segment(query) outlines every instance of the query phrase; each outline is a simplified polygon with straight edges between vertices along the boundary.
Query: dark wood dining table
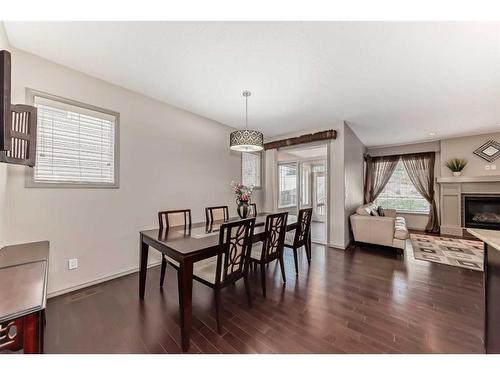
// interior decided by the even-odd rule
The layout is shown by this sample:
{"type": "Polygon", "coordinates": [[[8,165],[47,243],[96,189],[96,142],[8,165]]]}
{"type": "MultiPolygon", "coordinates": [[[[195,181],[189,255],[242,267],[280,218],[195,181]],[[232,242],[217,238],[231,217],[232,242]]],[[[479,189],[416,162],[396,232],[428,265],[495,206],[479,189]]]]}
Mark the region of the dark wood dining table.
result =
{"type": "MultiPolygon", "coordinates": [[[[178,278],[178,285],[181,331],[181,344],[183,352],[189,350],[192,321],[192,297],[193,263],[215,256],[218,252],[219,237],[218,235],[221,224],[228,222],[239,220],[239,218],[231,218],[226,221],[214,221],[212,225],[205,223],[193,223],[191,227],[173,226],[169,228],[146,230],[140,232],[140,262],[139,295],[140,299],[144,300],[146,281],[149,247],[153,248],[173,259],[179,263],[178,278]]],[[[252,242],[260,241],[264,238],[266,216],[270,213],[259,213],[256,217],[254,232],[252,242]]],[[[287,226],[287,231],[295,229],[297,222],[297,215],[288,215],[287,226]]]]}

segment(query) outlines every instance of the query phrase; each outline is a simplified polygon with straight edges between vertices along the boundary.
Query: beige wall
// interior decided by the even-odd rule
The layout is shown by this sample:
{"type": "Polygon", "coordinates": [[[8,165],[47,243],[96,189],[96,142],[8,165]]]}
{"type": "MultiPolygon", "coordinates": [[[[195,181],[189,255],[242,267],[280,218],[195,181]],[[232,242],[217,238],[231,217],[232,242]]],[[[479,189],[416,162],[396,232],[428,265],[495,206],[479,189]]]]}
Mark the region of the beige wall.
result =
{"type": "Polygon", "coordinates": [[[468,164],[462,172],[462,176],[491,176],[500,175],[500,159],[497,159],[494,163],[490,163],[474,154],[473,151],[489,140],[494,140],[500,143],[500,132],[494,133],[472,136],[448,139],[441,141],[441,154],[440,175],[444,177],[448,176],[452,176],[452,172],[445,166],[445,162],[453,157],[464,158],[468,161],[468,164]],[[495,170],[491,169],[491,166],[496,166],[495,170]],[[484,169],[488,166],[489,170],[484,169]]]}
{"type": "Polygon", "coordinates": [[[345,185],[345,204],[344,219],[345,223],[344,232],[344,247],[348,246],[352,239],[350,227],[350,221],[349,217],[354,213],[357,207],[363,204],[364,196],[363,190],[364,180],[364,155],[367,149],[352,130],[347,123],[344,126],[344,167],[345,173],[344,177],[345,185]]]}
{"type": "Polygon", "coordinates": [[[405,154],[413,153],[430,152],[439,152],[440,148],[440,141],[433,141],[431,142],[426,142],[411,144],[384,146],[371,147],[367,149],[367,153],[373,157],[378,156],[398,155],[405,154]]]}
{"type": "MultiPolygon", "coordinates": [[[[49,290],[52,294],[136,269],[138,265],[138,230],[157,227],[156,213],[159,209],[192,208],[194,222],[204,220],[204,206],[228,203],[231,213],[235,215],[235,205],[230,186],[231,180],[240,180],[240,154],[229,151],[228,141],[231,128],[102,81],[18,50],[13,50],[13,101],[21,103],[25,101],[25,91],[27,87],[120,112],[120,189],[55,189],[25,188],[25,167],[9,166],[7,187],[8,215],[6,242],[11,243],[41,240],[51,240],[49,290]],[[66,267],[69,258],[79,258],[79,268],[70,272],[66,267]]],[[[261,192],[257,191],[256,199],[259,205],[261,192]]],[[[160,260],[156,255],[151,262],[160,260]]]]}

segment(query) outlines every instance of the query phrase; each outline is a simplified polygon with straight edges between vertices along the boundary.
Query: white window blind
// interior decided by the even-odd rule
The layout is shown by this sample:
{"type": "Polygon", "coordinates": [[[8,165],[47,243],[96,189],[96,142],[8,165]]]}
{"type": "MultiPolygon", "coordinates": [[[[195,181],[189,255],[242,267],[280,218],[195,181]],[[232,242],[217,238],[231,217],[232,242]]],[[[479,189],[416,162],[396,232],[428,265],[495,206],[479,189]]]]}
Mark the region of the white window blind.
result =
{"type": "Polygon", "coordinates": [[[242,152],[242,184],[246,186],[253,186],[257,188],[261,188],[261,157],[260,153],[250,153],[242,152]]]}
{"type": "Polygon", "coordinates": [[[68,102],[34,95],[34,104],[37,108],[38,114],[36,163],[33,176],[33,182],[43,184],[61,184],[95,186],[116,186],[117,182],[115,174],[116,156],[115,151],[117,116],[68,102]]]}

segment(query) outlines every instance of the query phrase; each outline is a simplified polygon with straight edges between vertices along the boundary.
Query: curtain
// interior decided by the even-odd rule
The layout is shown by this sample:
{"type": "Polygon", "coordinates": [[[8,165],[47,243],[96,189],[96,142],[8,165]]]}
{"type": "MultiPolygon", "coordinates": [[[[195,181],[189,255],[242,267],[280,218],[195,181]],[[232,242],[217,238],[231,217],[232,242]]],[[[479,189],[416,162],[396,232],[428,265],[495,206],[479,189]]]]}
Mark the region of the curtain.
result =
{"type": "Polygon", "coordinates": [[[364,186],[364,204],[370,203],[371,178],[372,164],[372,160],[370,155],[365,155],[364,186]]]}
{"type": "Polygon", "coordinates": [[[370,203],[374,201],[383,190],[393,173],[400,158],[399,154],[390,156],[372,157],[367,156],[367,162],[365,180],[365,184],[364,197],[365,203],[370,203]]]}
{"type": "Polygon", "coordinates": [[[400,156],[403,162],[408,175],[418,192],[428,201],[431,206],[429,214],[429,219],[425,231],[434,233],[439,232],[439,225],[436,202],[435,203],[434,180],[434,175],[435,155],[434,151],[429,153],[409,154],[400,156]]]}

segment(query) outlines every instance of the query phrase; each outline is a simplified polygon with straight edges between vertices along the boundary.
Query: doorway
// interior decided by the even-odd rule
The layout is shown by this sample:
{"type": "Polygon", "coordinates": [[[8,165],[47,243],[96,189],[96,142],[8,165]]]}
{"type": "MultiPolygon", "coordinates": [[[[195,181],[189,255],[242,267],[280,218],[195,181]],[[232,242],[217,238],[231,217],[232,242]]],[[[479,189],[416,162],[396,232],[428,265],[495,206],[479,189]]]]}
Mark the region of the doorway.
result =
{"type": "Polygon", "coordinates": [[[306,208],[313,208],[311,228],[311,233],[312,241],[317,243],[326,244],[327,240],[327,145],[322,145],[318,146],[278,150],[278,211],[287,211],[291,214],[297,214],[299,209],[306,208]]]}

